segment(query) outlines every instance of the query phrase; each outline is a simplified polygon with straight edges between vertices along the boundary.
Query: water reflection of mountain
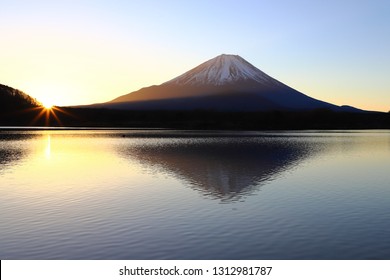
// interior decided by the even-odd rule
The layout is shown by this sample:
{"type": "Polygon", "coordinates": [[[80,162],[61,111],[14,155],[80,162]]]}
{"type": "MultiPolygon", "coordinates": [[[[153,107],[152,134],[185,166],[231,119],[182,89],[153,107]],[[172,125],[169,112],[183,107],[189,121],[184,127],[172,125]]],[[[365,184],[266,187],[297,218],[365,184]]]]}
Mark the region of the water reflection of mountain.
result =
{"type": "Polygon", "coordinates": [[[0,171],[2,168],[2,166],[10,162],[20,160],[23,156],[23,152],[17,149],[10,150],[4,149],[0,146],[0,171]]]}
{"type": "Polygon", "coordinates": [[[20,160],[26,156],[26,150],[19,145],[19,143],[28,139],[37,136],[30,134],[17,133],[9,132],[0,132],[0,172],[6,166],[11,164],[16,161],[20,160]]]}
{"type": "Polygon", "coordinates": [[[291,141],[287,138],[275,137],[265,137],[232,138],[195,138],[191,139],[181,138],[151,140],[147,138],[143,145],[137,145],[126,149],[126,155],[132,157],[151,168],[161,171],[167,172],[171,175],[190,184],[193,188],[201,190],[203,194],[226,200],[236,199],[251,193],[262,184],[277,177],[283,172],[295,166],[300,161],[306,158],[318,149],[315,147],[295,141],[291,141]]]}

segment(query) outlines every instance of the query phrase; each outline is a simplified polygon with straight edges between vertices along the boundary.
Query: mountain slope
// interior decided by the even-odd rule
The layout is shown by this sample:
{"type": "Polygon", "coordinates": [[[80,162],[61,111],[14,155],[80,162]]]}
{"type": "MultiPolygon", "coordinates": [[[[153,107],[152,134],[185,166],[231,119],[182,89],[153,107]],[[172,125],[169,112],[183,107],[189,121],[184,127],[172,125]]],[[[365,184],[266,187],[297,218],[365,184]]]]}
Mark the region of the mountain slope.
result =
{"type": "Polygon", "coordinates": [[[344,108],[312,98],[282,83],[263,72],[239,56],[223,54],[205,62],[177,77],[158,86],[147,87],[119,97],[109,102],[101,104],[94,104],[95,107],[139,110],[183,110],[206,109],[225,111],[256,111],[279,110],[309,110],[323,108],[341,112],[344,108]]]}
{"type": "Polygon", "coordinates": [[[21,91],[5,85],[0,84],[0,108],[2,112],[10,112],[18,110],[40,106],[40,103],[35,99],[21,91]]]}

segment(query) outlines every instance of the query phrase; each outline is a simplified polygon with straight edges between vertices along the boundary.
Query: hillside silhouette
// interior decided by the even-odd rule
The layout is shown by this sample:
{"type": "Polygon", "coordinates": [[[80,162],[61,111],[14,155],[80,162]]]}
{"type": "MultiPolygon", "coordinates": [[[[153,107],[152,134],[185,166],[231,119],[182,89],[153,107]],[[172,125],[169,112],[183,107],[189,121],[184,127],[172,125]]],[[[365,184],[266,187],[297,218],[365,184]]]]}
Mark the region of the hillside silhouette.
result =
{"type": "Polygon", "coordinates": [[[2,112],[14,112],[18,110],[21,110],[29,108],[37,107],[41,105],[37,100],[25,93],[17,89],[4,85],[0,84],[0,108],[2,112]]]}

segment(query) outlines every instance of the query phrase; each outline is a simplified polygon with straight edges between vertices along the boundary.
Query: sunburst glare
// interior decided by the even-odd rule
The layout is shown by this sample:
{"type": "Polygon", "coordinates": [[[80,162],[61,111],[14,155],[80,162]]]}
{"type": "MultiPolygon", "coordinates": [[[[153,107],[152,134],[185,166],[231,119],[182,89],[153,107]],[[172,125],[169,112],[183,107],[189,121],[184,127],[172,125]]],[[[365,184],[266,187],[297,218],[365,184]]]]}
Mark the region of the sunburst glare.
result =
{"type": "Polygon", "coordinates": [[[31,122],[30,124],[33,125],[40,124],[42,123],[42,119],[44,120],[44,124],[45,126],[49,126],[55,124],[60,126],[64,126],[59,116],[60,113],[63,117],[63,115],[67,115],[72,117],[76,117],[70,113],[63,109],[53,105],[47,104],[43,105],[43,103],[41,106],[29,110],[37,111],[37,113],[34,118],[31,122]]]}

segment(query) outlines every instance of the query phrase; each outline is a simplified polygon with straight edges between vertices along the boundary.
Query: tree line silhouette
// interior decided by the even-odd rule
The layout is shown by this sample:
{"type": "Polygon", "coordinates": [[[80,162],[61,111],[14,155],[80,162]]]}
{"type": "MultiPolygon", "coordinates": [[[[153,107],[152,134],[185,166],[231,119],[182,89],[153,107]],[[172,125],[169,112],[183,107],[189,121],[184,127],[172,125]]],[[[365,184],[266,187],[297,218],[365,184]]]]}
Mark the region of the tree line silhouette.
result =
{"type": "Polygon", "coordinates": [[[114,127],[192,129],[272,130],[301,129],[390,129],[390,113],[363,113],[335,112],[328,110],[318,110],[294,112],[288,111],[253,112],[237,112],[197,111],[132,111],[105,109],[79,108],[71,108],[61,107],[56,110],[56,119],[51,114],[48,120],[42,117],[37,119],[38,110],[21,111],[13,114],[0,114],[0,125],[5,126],[60,126],[83,127],[114,127]]]}

